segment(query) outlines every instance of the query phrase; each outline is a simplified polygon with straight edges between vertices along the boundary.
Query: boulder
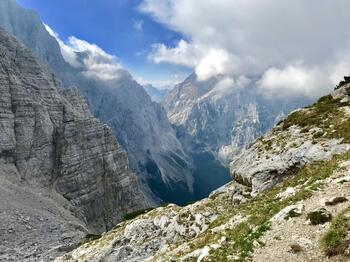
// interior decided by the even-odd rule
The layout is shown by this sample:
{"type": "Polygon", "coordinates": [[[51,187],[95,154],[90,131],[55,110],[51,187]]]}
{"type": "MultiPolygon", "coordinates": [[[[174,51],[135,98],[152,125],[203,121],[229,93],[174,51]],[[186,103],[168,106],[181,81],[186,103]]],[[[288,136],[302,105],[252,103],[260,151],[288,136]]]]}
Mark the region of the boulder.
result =
{"type": "Polygon", "coordinates": [[[297,243],[292,244],[290,246],[290,248],[289,252],[294,253],[294,254],[299,253],[303,251],[303,247],[299,244],[297,243]]]}
{"type": "Polygon", "coordinates": [[[276,222],[286,220],[290,218],[295,217],[302,215],[304,209],[304,205],[302,204],[297,204],[289,206],[288,206],[283,209],[274,216],[271,220],[271,221],[276,222]]]}

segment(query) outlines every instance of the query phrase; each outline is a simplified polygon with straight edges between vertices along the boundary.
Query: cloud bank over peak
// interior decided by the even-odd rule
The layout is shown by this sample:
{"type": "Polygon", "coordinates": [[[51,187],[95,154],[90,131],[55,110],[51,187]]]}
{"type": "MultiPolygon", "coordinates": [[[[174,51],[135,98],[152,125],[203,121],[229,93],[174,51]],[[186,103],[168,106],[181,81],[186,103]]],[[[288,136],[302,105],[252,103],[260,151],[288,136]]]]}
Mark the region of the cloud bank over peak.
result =
{"type": "Polygon", "coordinates": [[[73,36],[69,37],[65,43],[60,39],[58,34],[51,28],[48,25],[44,24],[46,29],[59,43],[62,55],[66,62],[67,62],[74,67],[83,69],[83,74],[90,78],[95,78],[106,81],[111,80],[117,79],[121,73],[122,67],[117,61],[116,57],[105,52],[105,51],[95,44],[92,44],[84,40],[79,39],[73,36]]]}
{"type": "Polygon", "coordinates": [[[139,8],[143,12],[150,15],[155,20],[173,30],[181,33],[185,37],[174,46],[167,46],[162,43],[155,44],[149,58],[156,63],[169,63],[186,66],[194,69],[200,79],[204,80],[218,74],[225,74],[236,78],[240,76],[260,76],[259,87],[268,94],[281,97],[300,96],[315,97],[327,92],[329,87],[337,83],[343,75],[349,74],[350,56],[350,32],[347,27],[350,23],[350,17],[347,12],[350,8],[350,1],[344,0],[312,0],[308,1],[300,0],[291,1],[287,0],[244,0],[144,0],[139,8]]]}

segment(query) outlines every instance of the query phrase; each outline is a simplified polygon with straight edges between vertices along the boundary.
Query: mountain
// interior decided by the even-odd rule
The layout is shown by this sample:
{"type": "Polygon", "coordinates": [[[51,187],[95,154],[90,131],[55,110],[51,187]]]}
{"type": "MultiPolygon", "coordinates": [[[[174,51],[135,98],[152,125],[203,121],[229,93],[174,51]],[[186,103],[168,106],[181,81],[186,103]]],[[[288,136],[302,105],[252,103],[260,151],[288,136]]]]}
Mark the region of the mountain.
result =
{"type": "Polygon", "coordinates": [[[163,90],[156,88],[150,84],[148,84],[143,86],[148,95],[151,97],[152,101],[157,102],[159,103],[163,101],[163,100],[166,96],[168,94],[169,90],[163,89],[163,90]]]}
{"type": "Polygon", "coordinates": [[[350,162],[350,82],[345,82],[330,95],[323,97],[312,105],[294,112],[281,121],[267,134],[259,138],[247,149],[231,161],[231,174],[235,180],[215,191],[207,198],[185,207],[180,207],[173,204],[151,210],[118,225],[115,230],[106,233],[98,239],[89,242],[57,259],[56,262],[80,261],[241,261],[349,261],[349,236],[350,162]]]}
{"type": "MultiPolygon", "coordinates": [[[[133,79],[129,73],[122,69],[118,71],[118,77],[113,80],[102,80],[87,76],[84,67],[74,67],[63,59],[58,41],[48,33],[38,15],[33,11],[27,10],[19,6],[15,0],[1,0],[0,5],[0,25],[25,45],[30,48],[33,52],[43,63],[47,64],[58,77],[63,87],[76,86],[80,92],[85,98],[93,115],[110,126],[119,143],[127,152],[131,169],[136,173],[143,190],[151,202],[155,204],[162,202],[173,202],[182,204],[192,200],[193,191],[192,162],[184,151],[162,107],[158,104],[152,101],[143,88],[133,79]]],[[[79,52],[75,54],[80,61],[90,55],[86,52],[79,52]]]]}
{"type": "Polygon", "coordinates": [[[257,137],[265,133],[271,129],[275,123],[289,112],[294,109],[306,104],[309,101],[279,101],[275,99],[266,98],[257,90],[255,82],[241,77],[234,82],[229,78],[224,75],[213,77],[205,81],[199,81],[195,73],[193,73],[183,82],[179,84],[168,94],[163,103],[168,115],[169,121],[179,129],[190,134],[194,139],[200,143],[204,143],[209,149],[217,153],[222,160],[226,160],[231,156],[237,154],[257,137]]]}
{"type": "Polygon", "coordinates": [[[5,261],[19,260],[24,261],[48,260],[53,256],[78,244],[85,235],[101,233],[111,228],[127,214],[148,207],[147,203],[137,184],[136,176],[129,171],[127,155],[115,139],[110,128],[91,116],[87,105],[76,89],[60,90],[59,81],[46,67],[41,65],[28,49],[19,43],[2,29],[0,29],[0,191],[1,245],[0,260],[5,261]]]}

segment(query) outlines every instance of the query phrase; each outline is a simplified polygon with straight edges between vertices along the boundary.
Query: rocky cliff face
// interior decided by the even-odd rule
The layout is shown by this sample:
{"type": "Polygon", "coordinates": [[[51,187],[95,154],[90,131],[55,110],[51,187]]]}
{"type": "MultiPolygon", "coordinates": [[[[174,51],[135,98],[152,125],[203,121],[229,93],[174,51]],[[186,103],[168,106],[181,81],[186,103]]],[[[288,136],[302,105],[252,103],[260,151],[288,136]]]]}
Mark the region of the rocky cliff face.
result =
{"type": "Polygon", "coordinates": [[[265,99],[254,86],[253,81],[249,84],[247,79],[239,79],[234,83],[229,81],[227,77],[223,76],[213,77],[206,81],[198,81],[196,75],[192,74],[185,81],[174,88],[165,99],[163,103],[168,115],[170,121],[180,129],[184,129],[192,135],[194,139],[206,145],[215,152],[224,160],[233,155],[237,154],[257,137],[265,133],[282,117],[292,110],[305,103],[299,101],[295,103],[291,102],[286,103],[273,100],[265,99]]]}
{"type": "Polygon", "coordinates": [[[109,127],[103,124],[90,115],[87,105],[75,89],[66,90],[60,93],[56,77],[39,63],[31,52],[7,34],[4,30],[0,29],[0,181],[2,192],[0,211],[2,222],[1,230],[5,230],[1,235],[1,256],[5,253],[4,258],[11,259],[28,255],[29,260],[36,256],[49,256],[51,248],[58,252],[59,245],[64,246],[64,238],[61,234],[66,234],[66,241],[70,243],[86,232],[102,232],[110,228],[126,214],[146,207],[146,202],[137,185],[136,178],[128,169],[128,160],[126,154],[115,140],[109,127]],[[9,252],[2,250],[9,246],[9,252]],[[20,241],[27,243],[21,247],[20,241]],[[69,230],[77,233],[72,236],[69,230]],[[23,227],[17,219],[24,223],[23,227]]]}
{"type": "MultiPolygon", "coordinates": [[[[118,79],[111,81],[101,81],[97,79],[89,78],[84,75],[84,68],[77,68],[70,65],[63,59],[58,42],[46,30],[39,17],[35,12],[24,9],[17,5],[16,0],[2,0],[0,4],[0,25],[31,49],[36,56],[43,62],[49,65],[64,86],[76,86],[87,101],[92,114],[111,127],[113,133],[128,154],[131,169],[136,173],[143,190],[151,201],[155,203],[164,202],[174,202],[182,204],[191,200],[192,196],[193,179],[191,175],[192,163],[184,151],[161,106],[153,102],[142,87],[132,79],[129,73],[120,70],[118,79]]],[[[85,53],[78,53],[78,57],[83,57],[85,53]]]]}
{"type": "Polygon", "coordinates": [[[232,161],[231,173],[236,180],[215,191],[206,199],[182,208],[174,205],[158,208],[122,223],[99,239],[89,242],[61,257],[57,261],[230,261],[330,261],[347,261],[349,257],[349,212],[350,132],[350,84],[346,84],[330,95],[322,98],[314,104],[304,109],[292,113],[282,121],[269,133],[255,141],[249,148],[232,161]]]}
{"type": "Polygon", "coordinates": [[[112,127],[117,138],[128,153],[131,169],[138,173],[143,190],[149,198],[159,203],[161,201],[183,204],[189,201],[192,197],[193,190],[192,165],[191,161],[184,151],[181,144],[178,140],[175,133],[166,116],[164,109],[157,103],[152,101],[140,85],[136,82],[128,74],[115,81],[101,83],[99,88],[103,90],[103,94],[100,99],[99,107],[94,110],[97,117],[112,127]]]}

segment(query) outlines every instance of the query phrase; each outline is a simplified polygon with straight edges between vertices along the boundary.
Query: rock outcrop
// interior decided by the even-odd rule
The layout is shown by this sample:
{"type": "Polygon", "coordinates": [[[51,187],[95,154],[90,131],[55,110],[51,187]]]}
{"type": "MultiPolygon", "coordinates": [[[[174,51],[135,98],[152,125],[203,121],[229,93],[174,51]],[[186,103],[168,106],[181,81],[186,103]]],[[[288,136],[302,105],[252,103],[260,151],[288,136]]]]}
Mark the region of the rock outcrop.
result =
{"type": "MultiPolygon", "coordinates": [[[[143,191],[154,204],[162,202],[174,202],[182,204],[192,200],[193,192],[192,162],[184,151],[162,107],[157,103],[153,102],[142,86],[137,83],[127,71],[121,69],[118,73],[119,77],[112,81],[104,81],[86,76],[84,67],[75,67],[66,62],[62,56],[59,44],[56,39],[47,32],[39,16],[33,11],[27,10],[19,6],[15,0],[1,0],[0,5],[0,26],[14,36],[26,46],[44,63],[48,65],[62,83],[62,87],[76,86],[88,103],[91,113],[104,123],[109,125],[121,146],[127,151],[131,170],[136,173],[143,191]]],[[[87,53],[79,52],[77,56],[82,59],[87,53]]]]}
{"type": "Polygon", "coordinates": [[[347,152],[350,148],[350,141],[347,133],[349,129],[350,125],[347,113],[350,109],[350,105],[348,101],[349,94],[346,90],[350,84],[335,90],[331,95],[322,98],[313,105],[307,108],[298,110],[289,115],[286,119],[282,121],[268,134],[260,138],[248,149],[231,162],[231,172],[236,180],[244,184],[252,187],[252,193],[255,194],[272,186],[301,167],[308,163],[329,159],[332,155],[347,152]]]}
{"type": "Polygon", "coordinates": [[[83,98],[79,95],[76,89],[65,90],[60,93],[57,79],[51,72],[39,63],[29,50],[20,44],[0,28],[0,177],[1,197],[0,203],[1,230],[6,232],[1,233],[1,251],[8,260],[17,258],[33,260],[50,255],[50,249],[56,248],[63,251],[64,241],[72,242],[86,233],[100,233],[111,228],[126,214],[146,207],[146,202],[136,182],[136,178],[128,169],[128,160],[126,154],[115,139],[110,128],[91,116],[83,98]],[[17,220],[21,220],[23,225],[19,224],[17,220]]]}

